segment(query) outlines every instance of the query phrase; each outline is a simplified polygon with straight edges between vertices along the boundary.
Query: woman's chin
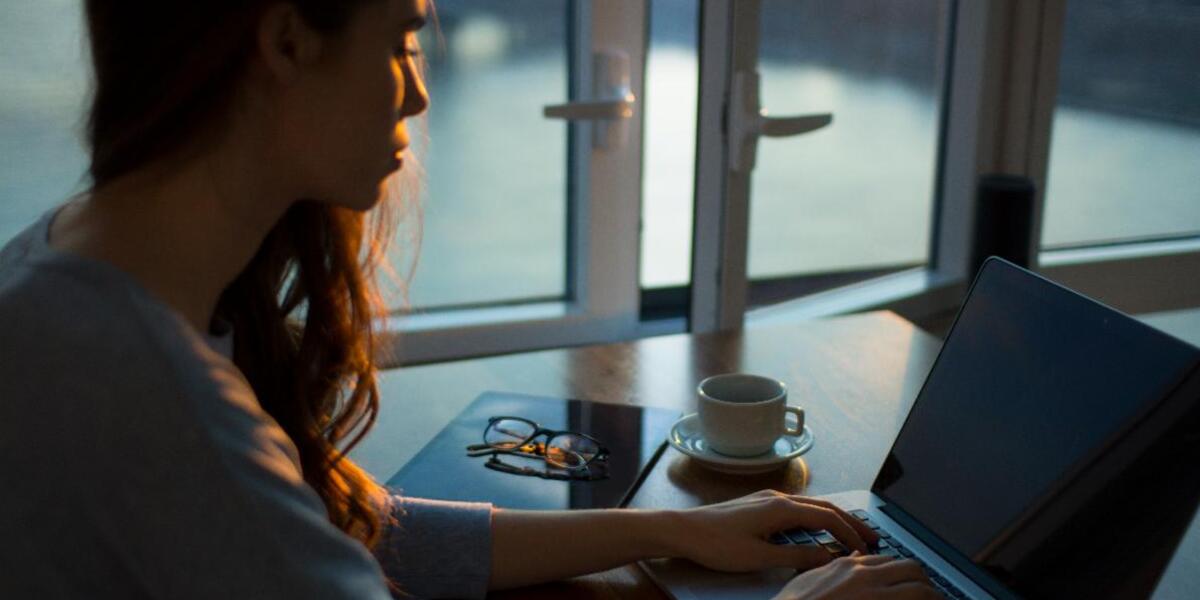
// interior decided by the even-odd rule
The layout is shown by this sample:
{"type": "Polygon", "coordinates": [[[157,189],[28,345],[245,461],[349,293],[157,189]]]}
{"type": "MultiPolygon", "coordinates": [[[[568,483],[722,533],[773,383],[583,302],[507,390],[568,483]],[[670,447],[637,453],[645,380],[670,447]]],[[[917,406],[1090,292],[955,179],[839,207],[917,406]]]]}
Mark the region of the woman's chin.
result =
{"type": "Polygon", "coordinates": [[[353,205],[346,207],[356,211],[365,212],[374,209],[382,200],[385,196],[387,187],[385,179],[375,189],[371,194],[365,195],[360,199],[356,201],[353,205]]]}

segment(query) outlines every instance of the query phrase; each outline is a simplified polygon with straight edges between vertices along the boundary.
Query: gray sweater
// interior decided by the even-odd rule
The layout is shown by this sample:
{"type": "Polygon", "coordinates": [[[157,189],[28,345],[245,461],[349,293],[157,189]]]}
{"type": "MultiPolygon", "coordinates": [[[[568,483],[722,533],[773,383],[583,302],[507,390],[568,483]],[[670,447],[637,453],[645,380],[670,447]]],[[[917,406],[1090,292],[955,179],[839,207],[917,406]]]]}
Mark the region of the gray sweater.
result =
{"type": "Polygon", "coordinates": [[[52,249],[45,241],[55,209],[0,249],[0,541],[0,597],[241,598],[389,598],[385,575],[412,597],[483,597],[490,569],[491,506],[391,497],[391,510],[399,526],[387,526],[376,557],[329,523],[322,501],[302,479],[296,448],[280,426],[262,409],[244,377],[230,360],[231,336],[203,336],[116,266],[52,249]]]}

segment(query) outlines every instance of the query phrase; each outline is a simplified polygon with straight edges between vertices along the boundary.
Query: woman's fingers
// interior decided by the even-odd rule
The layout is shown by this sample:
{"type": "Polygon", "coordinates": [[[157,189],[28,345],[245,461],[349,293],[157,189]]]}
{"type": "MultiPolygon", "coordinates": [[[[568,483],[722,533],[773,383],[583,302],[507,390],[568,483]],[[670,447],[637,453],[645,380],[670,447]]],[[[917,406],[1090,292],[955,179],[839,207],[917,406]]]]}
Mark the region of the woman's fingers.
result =
{"type": "Polygon", "coordinates": [[[868,566],[878,565],[895,561],[892,557],[885,555],[872,555],[855,552],[851,556],[859,565],[868,566]]]}
{"type": "Polygon", "coordinates": [[[841,508],[830,502],[823,500],[801,496],[793,495],[789,498],[797,502],[811,504],[829,509],[836,512],[849,524],[858,532],[860,536],[872,546],[878,541],[879,537],[872,529],[859,519],[851,515],[841,508]]]}
{"type": "Polygon", "coordinates": [[[826,529],[845,545],[853,550],[866,551],[868,546],[874,547],[878,542],[879,536],[868,526],[860,520],[828,501],[795,495],[791,495],[772,490],[765,490],[752,495],[757,497],[785,499],[799,506],[813,508],[823,515],[820,528],[806,522],[788,524],[787,529],[798,525],[810,529],[826,529]]]}
{"type": "Polygon", "coordinates": [[[928,578],[921,566],[913,560],[903,559],[899,560],[893,560],[880,564],[866,566],[872,571],[872,576],[880,583],[884,585],[897,585],[910,582],[919,582],[927,585],[928,578]]]}
{"type": "Polygon", "coordinates": [[[942,595],[932,588],[929,584],[922,582],[906,582],[882,588],[879,592],[876,597],[887,600],[942,600],[942,595]]]}
{"type": "Polygon", "coordinates": [[[810,529],[825,529],[849,549],[866,553],[868,548],[863,538],[837,511],[817,505],[790,501],[795,508],[797,525],[810,529]]]}
{"type": "Polygon", "coordinates": [[[777,545],[772,545],[766,550],[769,554],[768,561],[772,566],[793,567],[800,571],[804,571],[825,565],[832,561],[833,557],[825,549],[813,546],[777,545]]]}

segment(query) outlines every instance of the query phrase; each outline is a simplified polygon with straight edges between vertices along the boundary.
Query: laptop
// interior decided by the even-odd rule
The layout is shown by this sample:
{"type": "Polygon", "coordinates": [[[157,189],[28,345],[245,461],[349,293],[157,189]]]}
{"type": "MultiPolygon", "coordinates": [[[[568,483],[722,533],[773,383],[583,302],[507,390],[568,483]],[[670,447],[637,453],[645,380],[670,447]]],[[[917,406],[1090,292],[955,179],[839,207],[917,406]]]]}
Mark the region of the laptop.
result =
{"type": "MultiPolygon", "coordinates": [[[[991,258],[982,267],[935,362],[871,488],[823,496],[870,524],[884,537],[879,552],[919,560],[947,598],[1142,598],[1150,595],[1195,514],[1200,493],[1200,350],[1112,309],[1003,260],[991,258]]],[[[652,579],[676,599],[767,599],[777,593],[796,572],[786,569],[734,575],[712,572],[680,559],[643,562],[652,579]]],[[[846,551],[825,532],[796,530],[775,535],[771,541],[822,546],[836,556],[846,551]]]]}

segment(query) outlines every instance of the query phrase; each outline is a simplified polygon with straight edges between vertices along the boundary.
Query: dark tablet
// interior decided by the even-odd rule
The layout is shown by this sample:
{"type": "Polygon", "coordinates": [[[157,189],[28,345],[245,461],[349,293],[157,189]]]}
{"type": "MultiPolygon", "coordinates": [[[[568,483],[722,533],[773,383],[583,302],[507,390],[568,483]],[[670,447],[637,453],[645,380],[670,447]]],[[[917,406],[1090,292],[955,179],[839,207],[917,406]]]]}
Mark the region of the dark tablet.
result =
{"type": "MultiPolygon", "coordinates": [[[[486,391],[470,404],[386,484],[402,495],[451,500],[489,502],[504,508],[535,509],[608,508],[624,506],[663,450],[668,431],[680,414],[675,410],[486,391]],[[466,446],[481,443],[490,418],[496,416],[517,416],[532,420],[547,429],[576,431],[594,437],[609,450],[607,477],[590,481],[546,479],[503,472],[486,467],[487,456],[468,456],[466,446]]],[[[500,459],[510,465],[545,468],[541,460],[501,454],[500,459]]]]}

